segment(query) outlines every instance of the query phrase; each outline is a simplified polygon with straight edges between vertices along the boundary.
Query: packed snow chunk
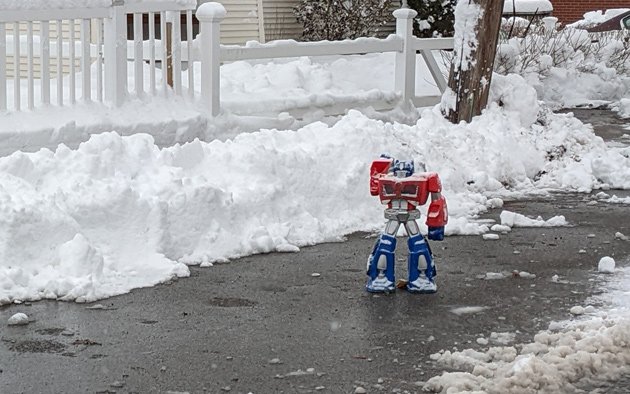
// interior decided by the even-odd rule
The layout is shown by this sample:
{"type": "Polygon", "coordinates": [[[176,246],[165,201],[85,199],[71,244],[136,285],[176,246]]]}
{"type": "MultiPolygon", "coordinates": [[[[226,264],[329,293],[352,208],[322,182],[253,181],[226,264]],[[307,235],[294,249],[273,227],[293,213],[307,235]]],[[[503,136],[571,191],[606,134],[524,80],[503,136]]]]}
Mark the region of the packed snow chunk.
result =
{"type": "Polygon", "coordinates": [[[520,120],[520,126],[528,128],[536,121],[538,117],[539,107],[536,90],[527,83],[520,75],[514,74],[509,74],[506,76],[494,73],[491,82],[489,101],[494,102],[501,106],[504,110],[515,118],[520,120]]]}
{"type": "Polygon", "coordinates": [[[585,309],[581,306],[575,306],[570,309],[570,314],[578,316],[578,315],[582,315],[585,313],[585,309]]]}
{"type": "Polygon", "coordinates": [[[536,277],[536,275],[525,271],[521,271],[515,270],[512,275],[514,277],[518,277],[526,279],[535,279],[536,277]]]}
{"type": "Polygon", "coordinates": [[[629,240],[629,237],[620,232],[616,232],[615,234],[615,238],[621,240],[625,241],[629,240]]]}
{"type": "Polygon", "coordinates": [[[625,118],[630,118],[630,98],[622,98],[619,103],[618,108],[618,113],[620,117],[625,118]]]}
{"type": "Polygon", "coordinates": [[[478,344],[483,346],[488,345],[489,341],[485,338],[482,337],[478,338],[477,337],[476,341],[478,344]]]}
{"type": "Polygon", "coordinates": [[[511,227],[504,225],[499,224],[495,224],[489,229],[492,231],[497,232],[506,233],[511,231],[511,227]]]}
{"type": "Polygon", "coordinates": [[[501,237],[497,234],[483,234],[482,237],[485,240],[499,240],[500,238],[501,237]]]}
{"type": "Polygon", "coordinates": [[[300,251],[300,247],[286,243],[277,246],[276,249],[277,252],[286,253],[296,253],[300,251]]]}
{"type": "Polygon", "coordinates": [[[23,313],[16,313],[8,319],[8,325],[25,325],[29,323],[29,319],[27,315],[23,313]]]}
{"type": "Polygon", "coordinates": [[[601,258],[598,264],[598,271],[602,273],[614,273],[615,269],[615,264],[616,264],[614,259],[608,256],[606,256],[601,258]]]}
{"type": "Polygon", "coordinates": [[[478,306],[468,306],[466,307],[461,307],[452,309],[451,312],[457,315],[472,314],[481,312],[487,309],[488,309],[488,307],[478,306]]]}
{"type": "Polygon", "coordinates": [[[498,344],[505,345],[512,343],[515,339],[516,338],[516,334],[511,332],[491,332],[490,338],[490,342],[491,341],[498,344]]]}
{"type": "Polygon", "coordinates": [[[504,210],[500,215],[501,225],[512,227],[556,227],[569,225],[565,218],[565,217],[561,215],[555,216],[545,221],[542,217],[532,219],[520,214],[513,212],[504,210]]]}
{"type": "Polygon", "coordinates": [[[506,277],[506,275],[502,273],[488,272],[483,277],[483,279],[488,280],[492,280],[505,279],[506,277]]]}

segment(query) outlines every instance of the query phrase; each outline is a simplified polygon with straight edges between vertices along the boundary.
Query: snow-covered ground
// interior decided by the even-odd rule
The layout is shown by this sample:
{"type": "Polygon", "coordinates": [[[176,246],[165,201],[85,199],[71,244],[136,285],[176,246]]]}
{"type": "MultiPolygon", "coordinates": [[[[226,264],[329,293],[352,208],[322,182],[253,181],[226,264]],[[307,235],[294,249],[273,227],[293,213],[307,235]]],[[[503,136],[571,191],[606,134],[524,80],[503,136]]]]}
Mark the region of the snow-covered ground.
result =
{"type": "Polygon", "coordinates": [[[487,393],[559,393],[578,392],[578,388],[620,378],[630,373],[630,353],[628,349],[630,333],[630,268],[617,268],[606,284],[608,291],[587,301],[585,306],[574,306],[570,311],[575,317],[571,320],[550,323],[548,330],[537,333],[531,343],[514,344],[510,333],[494,333],[479,337],[476,342],[484,347],[480,350],[442,351],[430,357],[442,365],[467,372],[456,372],[444,373],[427,381],[425,388],[433,392],[464,393],[482,392],[487,393]],[[502,344],[501,338],[508,338],[502,344]]]}

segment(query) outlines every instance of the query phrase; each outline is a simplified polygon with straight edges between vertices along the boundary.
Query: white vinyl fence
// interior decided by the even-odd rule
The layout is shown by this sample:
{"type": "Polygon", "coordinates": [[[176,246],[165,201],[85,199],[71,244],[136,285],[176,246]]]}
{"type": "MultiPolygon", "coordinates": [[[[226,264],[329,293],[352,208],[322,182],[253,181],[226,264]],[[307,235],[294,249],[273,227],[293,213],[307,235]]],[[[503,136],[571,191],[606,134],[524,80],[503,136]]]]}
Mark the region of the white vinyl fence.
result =
{"type": "MultiPolygon", "coordinates": [[[[183,95],[184,87],[181,71],[182,47],[187,47],[187,58],[191,58],[192,44],[192,21],[196,1],[149,1],[125,3],[119,0],[115,0],[110,7],[34,10],[0,10],[0,111],[12,110],[20,111],[24,104],[32,111],[36,105],[47,105],[53,103],[59,106],[76,103],[78,95],[83,102],[98,101],[120,107],[129,93],[139,96],[146,94],[168,94],[166,74],[161,73],[168,53],[172,57],[173,71],[173,93],[183,95]],[[187,45],[182,45],[180,30],[182,13],[187,23],[187,45]],[[128,14],[133,16],[133,41],[128,41],[128,14]],[[169,34],[172,38],[170,48],[166,48],[167,39],[156,40],[157,32],[162,39],[169,34]],[[134,70],[127,70],[129,50],[134,70]],[[134,82],[132,87],[127,83],[130,76],[134,82]],[[159,23],[156,30],[156,16],[159,16],[159,23]],[[26,24],[26,34],[20,29],[26,24]],[[26,57],[26,71],[22,63],[26,57]],[[142,30],[148,24],[148,33],[142,30]],[[80,32],[77,37],[77,24],[80,32]]],[[[194,91],[194,70],[189,66],[185,85],[187,95],[194,91]]]]}
{"type": "Polygon", "coordinates": [[[109,7],[38,10],[1,10],[0,15],[0,112],[30,110],[52,104],[59,106],[74,105],[78,100],[104,102],[111,106],[122,106],[127,96],[186,96],[195,99],[195,86],[212,117],[220,114],[220,64],[240,60],[311,56],[360,54],[396,52],[395,87],[404,101],[410,101],[419,106],[437,103],[440,96],[420,97],[415,96],[416,61],[417,51],[421,54],[441,93],[446,89],[446,83],[431,51],[452,48],[452,39],[418,39],[412,35],[412,21],[417,12],[409,9],[395,10],[396,34],[384,39],[366,38],[336,42],[297,42],[289,40],[243,46],[224,46],[220,44],[220,25],[227,13],[220,3],[203,3],[196,12],[200,25],[200,36],[193,41],[193,14],[196,4],[195,0],[135,1],[113,0],[109,7]],[[133,15],[133,40],[128,40],[128,15],[133,15]],[[166,67],[172,64],[172,84],[168,85],[166,67]],[[186,40],[181,39],[181,18],[186,24],[186,40]],[[196,76],[192,64],[201,61],[200,75],[196,76]],[[22,63],[26,57],[26,68],[22,63]],[[187,66],[185,74],[182,65],[187,66]]]}
{"type": "Polygon", "coordinates": [[[216,116],[220,111],[220,66],[221,62],[251,59],[281,58],[307,56],[343,55],[396,52],[395,88],[401,95],[404,102],[411,101],[417,106],[433,105],[439,102],[441,96],[417,97],[415,93],[416,61],[416,53],[420,52],[441,94],[446,88],[446,82],[431,51],[453,49],[453,38],[420,39],[412,35],[413,18],[418,14],[415,10],[405,8],[394,11],[396,22],[396,34],[384,39],[368,38],[332,42],[328,41],[313,42],[279,41],[253,46],[221,46],[219,40],[220,24],[226,15],[225,9],[220,3],[203,3],[197,11],[196,15],[200,23],[200,46],[199,50],[202,67],[201,95],[207,104],[212,115],[216,116]]]}

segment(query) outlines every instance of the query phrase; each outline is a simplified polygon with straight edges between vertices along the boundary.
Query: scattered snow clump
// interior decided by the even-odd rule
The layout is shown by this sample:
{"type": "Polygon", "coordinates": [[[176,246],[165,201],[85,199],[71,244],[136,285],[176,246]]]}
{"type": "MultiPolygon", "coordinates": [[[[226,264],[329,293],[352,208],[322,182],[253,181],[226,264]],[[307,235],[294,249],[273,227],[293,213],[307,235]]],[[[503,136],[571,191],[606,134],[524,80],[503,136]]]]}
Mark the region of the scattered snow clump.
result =
{"type": "Polygon", "coordinates": [[[601,258],[598,264],[598,271],[602,273],[614,273],[615,267],[615,260],[608,256],[606,256],[601,258]]]}
{"type": "Polygon", "coordinates": [[[8,319],[8,325],[25,325],[29,323],[29,319],[27,315],[23,313],[16,313],[8,319]]]}
{"type": "Polygon", "coordinates": [[[570,309],[570,313],[577,316],[577,315],[581,315],[585,312],[583,307],[581,306],[575,306],[570,309]]]}
{"type": "Polygon", "coordinates": [[[491,227],[491,231],[498,232],[509,232],[511,231],[511,227],[504,225],[498,224],[496,224],[491,227]]]}

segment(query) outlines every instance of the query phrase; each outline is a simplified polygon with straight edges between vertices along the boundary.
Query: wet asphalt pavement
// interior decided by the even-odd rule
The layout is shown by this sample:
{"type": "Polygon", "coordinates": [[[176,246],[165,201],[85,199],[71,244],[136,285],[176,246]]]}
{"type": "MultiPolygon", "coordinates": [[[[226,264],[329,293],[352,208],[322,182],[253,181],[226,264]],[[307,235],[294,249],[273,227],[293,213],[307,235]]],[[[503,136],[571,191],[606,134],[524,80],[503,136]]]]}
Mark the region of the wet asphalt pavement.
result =
{"type": "MultiPolygon", "coordinates": [[[[517,343],[530,341],[536,332],[547,327],[550,321],[571,318],[568,310],[598,291],[602,276],[596,272],[598,259],[606,255],[614,257],[619,265],[630,265],[630,241],[615,240],[616,231],[630,236],[630,208],[620,204],[592,203],[594,196],[583,194],[558,194],[549,199],[506,202],[504,209],[545,219],[563,214],[572,226],[542,229],[517,228],[495,241],[485,241],[479,236],[453,236],[440,243],[432,242],[438,268],[438,293],[434,295],[412,295],[402,290],[390,295],[372,295],[364,292],[366,258],[375,239],[366,234],[352,234],[347,241],[304,248],[298,253],[253,256],[203,269],[192,266],[192,277],[101,301],[96,305],[46,301],[0,308],[0,393],[164,393],[169,392],[212,393],[354,393],[359,385],[369,392],[421,392],[421,382],[445,370],[431,361],[429,355],[443,349],[483,348],[475,342],[481,336],[488,337],[491,332],[514,332],[517,343]],[[28,326],[10,327],[4,322],[16,312],[28,313],[32,321],[28,326]],[[470,306],[486,307],[479,313],[455,314],[455,308],[470,306]],[[505,272],[506,279],[482,280],[487,272],[505,272]],[[532,279],[510,275],[515,270],[537,275],[532,279]],[[552,275],[558,275],[563,283],[552,282],[552,275]]],[[[398,277],[405,278],[405,256],[402,242],[398,254],[398,277]]],[[[499,220],[500,208],[480,218],[499,220]]],[[[623,379],[613,385],[629,390],[623,379]]],[[[608,191],[623,198],[630,192],[608,191]]]]}

